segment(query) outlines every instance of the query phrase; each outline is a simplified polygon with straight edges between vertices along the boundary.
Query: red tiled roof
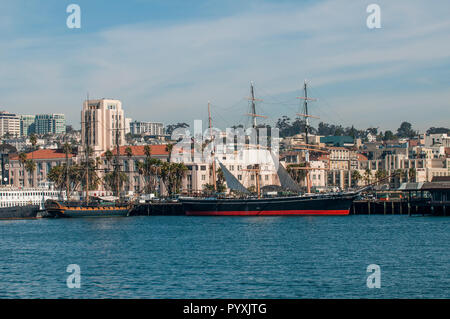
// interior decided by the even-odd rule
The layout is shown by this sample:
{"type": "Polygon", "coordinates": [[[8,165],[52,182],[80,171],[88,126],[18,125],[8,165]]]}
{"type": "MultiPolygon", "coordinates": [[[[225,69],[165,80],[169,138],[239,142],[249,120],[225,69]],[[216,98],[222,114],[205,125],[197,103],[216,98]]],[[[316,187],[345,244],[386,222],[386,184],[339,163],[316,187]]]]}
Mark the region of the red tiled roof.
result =
{"type": "MultiPolygon", "coordinates": [[[[120,156],[127,156],[126,151],[127,147],[130,147],[132,151],[133,156],[145,156],[145,145],[138,145],[136,146],[133,145],[129,146],[120,146],[119,153],[120,156]]],[[[167,145],[163,144],[164,145],[150,145],[151,155],[167,155],[169,154],[167,150],[167,145]]],[[[113,155],[117,155],[116,149],[111,150],[111,151],[113,155]]],[[[103,153],[102,156],[105,156],[105,153],[103,153]]]]}
{"type": "MultiPolygon", "coordinates": [[[[27,158],[28,159],[38,160],[47,159],[64,159],[66,156],[63,150],[61,149],[40,149],[35,151],[27,153],[26,152],[27,158]]],[[[10,160],[18,160],[19,158],[19,154],[15,154],[10,157],[10,160]]],[[[72,158],[73,154],[69,153],[67,157],[72,158]]]]}
{"type": "Polygon", "coordinates": [[[359,154],[357,154],[358,160],[359,161],[367,161],[368,159],[367,157],[362,154],[357,153],[359,154]]]}

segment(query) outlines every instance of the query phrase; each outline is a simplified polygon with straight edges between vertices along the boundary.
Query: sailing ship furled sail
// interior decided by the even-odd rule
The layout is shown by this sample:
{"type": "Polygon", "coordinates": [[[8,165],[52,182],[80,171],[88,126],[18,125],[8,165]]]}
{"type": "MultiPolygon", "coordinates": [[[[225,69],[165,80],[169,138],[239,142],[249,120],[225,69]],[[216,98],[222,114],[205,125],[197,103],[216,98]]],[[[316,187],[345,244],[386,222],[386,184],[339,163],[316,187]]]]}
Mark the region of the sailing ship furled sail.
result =
{"type": "MultiPolygon", "coordinates": [[[[260,165],[254,163],[253,168],[246,170],[254,173],[256,178],[257,196],[255,197],[248,196],[251,193],[243,186],[225,166],[219,160],[219,164],[225,178],[227,185],[231,190],[236,191],[248,197],[242,198],[180,198],[186,215],[209,216],[250,216],[273,215],[348,215],[353,201],[359,194],[357,192],[347,193],[333,193],[313,195],[309,194],[309,181],[307,181],[308,194],[282,197],[275,197],[265,198],[260,196],[259,181],[259,173],[260,165]]],[[[277,173],[282,188],[299,194],[301,190],[300,186],[294,181],[284,167],[278,163],[277,173]]],[[[253,83],[251,83],[251,113],[247,115],[253,116],[253,127],[256,128],[256,110],[253,83]]],[[[304,88],[305,92],[304,103],[306,104],[304,117],[308,120],[307,101],[313,99],[307,98],[306,81],[304,88]]],[[[309,154],[306,154],[306,166],[304,169],[308,170],[309,154]]],[[[275,155],[270,151],[274,164],[276,161],[275,155]]],[[[306,127],[310,123],[306,120],[306,127]]],[[[306,137],[308,133],[308,128],[306,128],[306,137]]],[[[211,126],[211,115],[210,117],[210,128],[211,126]]],[[[216,160],[213,158],[214,165],[216,160]]],[[[307,173],[307,179],[310,177],[307,173]]]]}

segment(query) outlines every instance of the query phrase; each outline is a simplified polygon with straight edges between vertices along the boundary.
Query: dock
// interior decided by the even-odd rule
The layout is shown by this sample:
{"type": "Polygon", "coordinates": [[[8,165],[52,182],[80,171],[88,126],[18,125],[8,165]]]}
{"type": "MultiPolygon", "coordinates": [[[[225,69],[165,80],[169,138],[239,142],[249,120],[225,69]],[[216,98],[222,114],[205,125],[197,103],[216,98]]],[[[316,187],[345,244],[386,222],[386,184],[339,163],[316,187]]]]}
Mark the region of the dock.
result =
{"type": "Polygon", "coordinates": [[[369,215],[373,214],[384,215],[425,215],[448,216],[450,215],[449,204],[444,202],[435,202],[428,200],[357,200],[353,202],[350,212],[353,215],[369,215]]]}

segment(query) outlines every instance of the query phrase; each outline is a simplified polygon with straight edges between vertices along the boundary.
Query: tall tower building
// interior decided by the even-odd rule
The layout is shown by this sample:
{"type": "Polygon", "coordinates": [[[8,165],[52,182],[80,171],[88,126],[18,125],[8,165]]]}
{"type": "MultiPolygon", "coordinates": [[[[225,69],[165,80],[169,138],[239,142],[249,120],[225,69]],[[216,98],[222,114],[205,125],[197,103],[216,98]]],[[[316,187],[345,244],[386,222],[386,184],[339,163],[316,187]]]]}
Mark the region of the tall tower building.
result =
{"type": "Polygon", "coordinates": [[[119,145],[125,145],[125,119],[121,101],[110,99],[99,99],[97,100],[86,100],[83,104],[83,108],[81,114],[82,142],[83,146],[87,142],[96,156],[108,150],[112,150],[116,145],[116,134],[118,134],[119,145]]]}

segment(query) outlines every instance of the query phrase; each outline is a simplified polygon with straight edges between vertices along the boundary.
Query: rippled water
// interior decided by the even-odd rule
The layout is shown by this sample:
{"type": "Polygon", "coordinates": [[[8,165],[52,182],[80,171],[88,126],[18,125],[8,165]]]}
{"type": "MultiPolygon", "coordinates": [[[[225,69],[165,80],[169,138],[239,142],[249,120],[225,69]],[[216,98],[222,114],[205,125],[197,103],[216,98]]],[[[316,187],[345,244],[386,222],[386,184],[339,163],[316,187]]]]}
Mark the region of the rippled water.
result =
{"type": "Polygon", "coordinates": [[[0,222],[0,298],[404,298],[450,298],[450,219],[445,217],[371,216],[318,217],[152,217],[64,219],[49,219],[0,222]],[[66,283],[67,275],[66,268],[69,264],[78,264],[81,269],[81,289],[68,289],[66,283]],[[366,285],[367,274],[366,269],[369,264],[378,264],[381,268],[381,289],[369,289],[366,285]]]}

